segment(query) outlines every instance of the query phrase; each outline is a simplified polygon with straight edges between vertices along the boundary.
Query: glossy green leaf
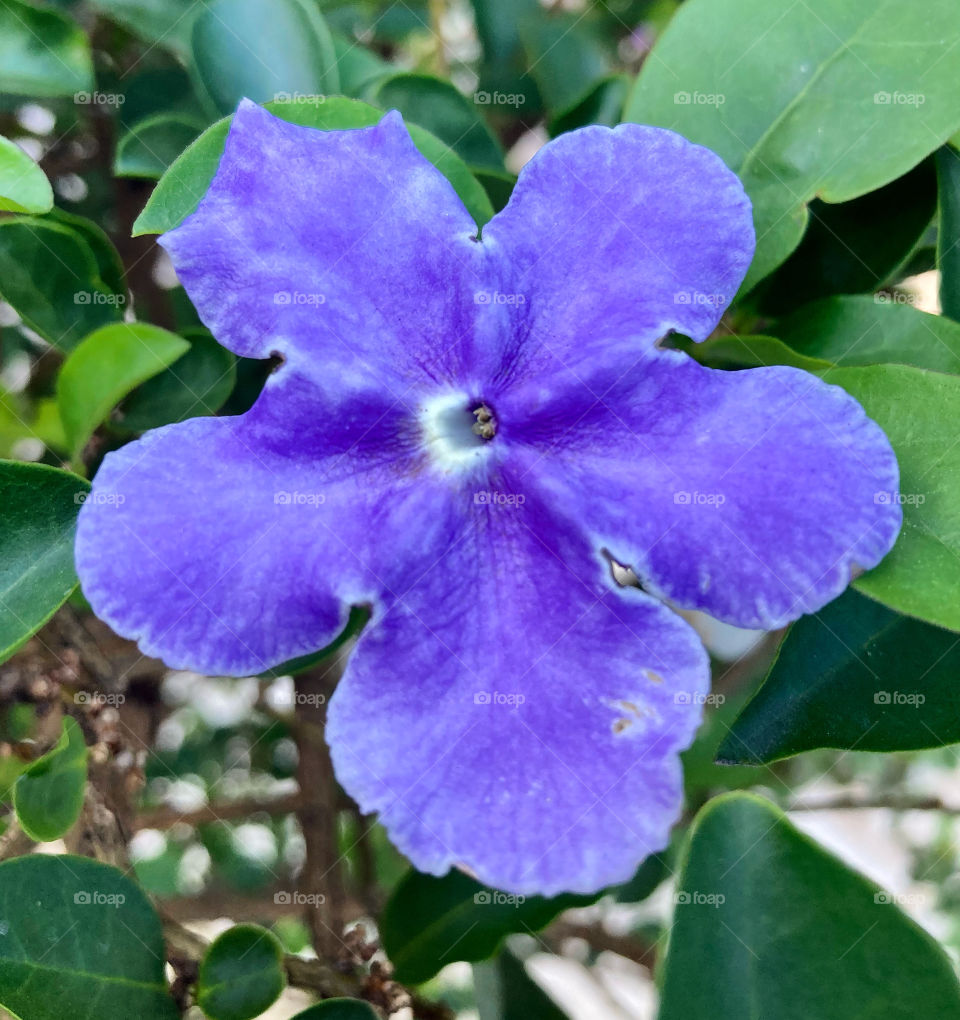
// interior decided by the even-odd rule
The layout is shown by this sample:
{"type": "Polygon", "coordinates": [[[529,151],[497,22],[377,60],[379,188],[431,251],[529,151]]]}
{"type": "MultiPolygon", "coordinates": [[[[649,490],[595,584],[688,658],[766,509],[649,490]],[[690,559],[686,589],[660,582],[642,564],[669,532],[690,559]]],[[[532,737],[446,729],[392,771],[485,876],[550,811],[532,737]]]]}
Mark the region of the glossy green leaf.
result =
{"type": "Polygon", "coordinates": [[[83,448],[95,430],[107,417],[114,406],[138,385],[165,369],[189,350],[189,344],[183,338],[147,323],[118,323],[103,327],[86,337],[65,361],[58,380],[58,402],[62,421],[73,460],[78,461],[83,448]]]}
{"type": "Polygon", "coordinates": [[[118,144],[114,161],[114,176],[159,179],[166,170],[202,131],[205,125],[198,119],[188,115],[160,113],[137,124],[121,138],[118,144]]]}
{"type": "Polygon", "coordinates": [[[93,88],[93,70],[89,43],[85,34],[73,20],[55,10],[35,7],[20,0],[4,0],[0,5],[0,91],[37,97],[67,96],[93,88]]]}
{"type": "Polygon", "coordinates": [[[193,24],[191,46],[197,80],[215,108],[225,114],[233,111],[241,99],[246,98],[259,102],[302,96],[318,98],[339,91],[339,80],[332,38],[317,5],[306,0],[215,0],[203,5],[193,24]]]}
{"type": "Polygon", "coordinates": [[[472,0],[478,34],[483,52],[478,93],[484,93],[492,109],[498,116],[522,116],[526,118],[535,118],[542,108],[542,101],[534,78],[527,71],[528,59],[519,27],[527,20],[544,16],[539,0],[472,0]]]}
{"type": "Polygon", "coordinates": [[[73,558],[75,519],[90,487],[86,481],[70,473],[43,465],[0,461],[0,580],[0,662],[6,658],[47,621],[72,592],[77,583],[73,558]]]}
{"type": "Polygon", "coordinates": [[[547,15],[542,9],[519,20],[520,35],[527,58],[528,72],[533,78],[548,110],[560,112],[567,110],[585,98],[598,81],[609,73],[608,61],[598,39],[592,29],[591,21],[581,12],[568,12],[557,6],[547,15]]]}
{"type": "Polygon", "coordinates": [[[375,94],[375,102],[385,110],[398,109],[408,124],[416,124],[429,131],[455,151],[467,163],[475,167],[504,172],[503,153],[498,142],[480,115],[477,105],[466,98],[450,83],[428,75],[403,73],[389,78],[379,85],[375,94]]]}
{"type": "Polygon", "coordinates": [[[17,144],[0,135],[0,210],[25,213],[45,213],[53,207],[53,192],[45,173],[17,144]]]}
{"type": "Polygon", "coordinates": [[[331,33],[340,81],[340,90],[345,96],[362,99],[369,99],[379,81],[394,74],[395,67],[378,56],[361,43],[335,33],[331,33]]]}
{"type": "Polygon", "coordinates": [[[92,7],[100,13],[122,25],[141,38],[183,56],[188,54],[191,28],[196,13],[203,8],[193,0],[89,0],[92,7]]]}
{"type": "Polygon", "coordinates": [[[189,350],[167,367],[132,391],[124,401],[113,422],[126,430],[142,431],[194,417],[216,413],[228,398],[236,382],[236,357],[221,346],[205,331],[195,331],[185,336],[189,343],[189,350]]]}
{"type": "Polygon", "coordinates": [[[164,972],[164,948],[160,919],[141,890],[118,870],[87,858],[68,856],[31,855],[0,862],[0,1005],[24,1020],[58,1020],[81,1015],[95,1005],[96,1016],[145,1020],[176,1020],[180,1014],[168,993],[164,972]]]}
{"type": "Polygon", "coordinates": [[[943,1017],[960,1015],[960,988],[949,959],[932,937],[902,913],[891,897],[796,830],[773,804],[748,794],[729,794],[711,801],[695,819],[676,897],[675,915],[663,975],[659,1020],[743,1020],[762,1017],[783,1020],[918,1020],[918,1016],[943,1017]]]}
{"type": "Polygon", "coordinates": [[[530,976],[523,962],[505,948],[495,959],[475,964],[473,970],[479,1020],[568,1020],[568,1014],[564,1013],[549,995],[530,976]]]}
{"type": "Polygon", "coordinates": [[[551,898],[517,896],[489,889],[457,870],[452,870],[440,879],[411,870],[396,887],[382,915],[380,929],[383,946],[396,969],[397,979],[403,983],[420,983],[427,980],[448,964],[457,961],[475,962],[491,957],[508,934],[540,930],[566,908],[594,903],[599,896],[564,895],[551,898]]]}
{"type": "Polygon", "coordinates": [[[940,316],[930,315],[887,295],[852,295],[829,298],[809,304],[776,324],[775,331],[778,337],[802,355],[826,360],[838,365],[849,366],[889,363],[905,364],[940,372],[960,373],[960,325],[940,316]]]}
{"type": "Polygon", "coordinates": [[[955,633],[897,613],[851,589],[814,615],[804,616],[791,628],[765,681],[734,722],[718,752],[718,760],[729,763],[763,764],[808,750],[825,747],[870,751],[901,751],[940,746],[960,741],[960,693],[956,681],[960,670],[960,643],[955,633]],[[910,671],[904,672],[904,650],[909,650],[910,671]]]}
{"type": "Polygon", "coordinates": [[[200,964],[196,993],[199,1006],[210,1020],[250,1020],[264,1012],[280,995],[286,984],[281,944],[271,932],[252,923],[231,927],[212,942],[200,964]]]}
{"type": "Polygon", "coordinates": [[[104,230],[96,223],[87,217],[66,211],[59,207],[55,208],[44,218],[45,222],[53,221],[81,235],[93,254],[99,276],[110,292],[123,298],[114,302],[122,306],[126,304],[127,286],[125,269],[118,251],[104,230]]]}
{"type": "MultiPolygon", "coordinates": [[[[224,118],[206,130],[171,166],[158,183],[145,208],[134,224],[134,234],[161,233],[176,226],[197,207],[217,169],[230,125],[230,118],[224,118]]],[[[303,100],[267,103],[266,108],[273,114],[291,122],[324,130],[339,130],[369,126],[378,122],[383,112],[362,102],[341,97],[331,97],[320,103],[303,100]]],[[[417,125],[409,125],[410,134],[419,151],[447,177],[474,218],[481,225],[491,218],[493,210],[485,191],[460,158],[442,142],[417,125]]]]}
{"type": "Polygon", "coordinates": [[[785,365],[816,373],[832,368],[832,362],[800,353],[777,338],[763,335],[751,335],[739,336],[718,336],[703,343],[688,342],[677,345],[700,363],[709,367],[730,369],[760,367],[767,365],[785,365]]]}
{"type": "Polygon", "coordinates": [[[377,1015],[369,1004],[356,999],[342,998],[335,998],[326,1000],[296,1014],[291,1020],[378,1020],[377,1015]]]}
{"type": "Polygon", "coordinates": [[[929,227],[936,211],[936,177],[933,158],[926,159],[906,174],[885,186],[851,201],[834,204],[815,200],[809,205],[809,221],[801,243],[785,262],[757,289],[756,296],[763,314],[783,315],[809,301],[835,294],[871,293],[889,280],[905,275],[902,269],[929,227]]]}
{"type": "Polygon", "coordinates": [[[947,145],[938,150],[936,159],[938,182],[939,221],[937,239],[937,266],[940,272],[940,303],[943,314],[953,320],[960,321],[960,154],[953,146],[947,145]]]}
{"type": "Polygon", "coordinates": [[[627,107],[626,119],[671,128],[717,152],[739,174],[752,200],[759,247],[745,285],[749,288],[773,270],[799,244],[807,219],[806,204],[816,196],[830,202],[844,202],[873,190],[904,174],[955,132],[959,126],[955,42],[960,35],[960,7],[951,0],[930,0],[920,18],[912,7],[895,0],[813,0],[799,4],[789,0],[689,0],[680,7],[644,65],[627,107]]]}
{"type": "Polygon", "coordinates": [[[0,294],[18,313],[28,325],[53,345],[64,351],[71,351],[85,335],[103,324],[120,321],[125,297],[113,291],[103,279],[94,253],[86,239],[73,228],[50,220],[24,217],[0,221],[0,294]]]}
{"type": "Polygon", "coordinates": [[[14,788],[14,805],[20,825],[31,838],[40,842],[49,842],[62,836],[76,823],[82,809],[87,772],[87,751],[82,731],[77,721],[68,716],[63,719],[63,733],[53,748],[28,766],[17,781],[14,788]]]}

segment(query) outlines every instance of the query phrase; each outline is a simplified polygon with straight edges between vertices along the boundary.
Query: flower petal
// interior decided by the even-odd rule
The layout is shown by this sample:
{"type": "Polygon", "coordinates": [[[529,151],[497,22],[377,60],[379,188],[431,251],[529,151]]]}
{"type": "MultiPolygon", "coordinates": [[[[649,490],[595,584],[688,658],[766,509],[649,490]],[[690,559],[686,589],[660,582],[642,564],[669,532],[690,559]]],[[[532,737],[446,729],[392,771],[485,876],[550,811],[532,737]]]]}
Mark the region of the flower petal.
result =
{"type": "Polygon", "coordinates": [[[234,675],[253,673],[326,645],[343,627],[350,603],[376,602],[380,591],[396,581],[432,534],[435,521],[428,511],[435,494],[423,472],[401,410],[371,392],[341,390],[342,379],[332,380],[328,392],[286,367],[271,376],[257,404],[243,417],[195,419],[153,431],[105,457],[79,518],[75,560],[83,589],[95,612],[122,635],[138,640],[143,653],[160,657],[171,667],[234,675]]]}
{"type": "Polygon", "coordinates": [[[608,366],[580,364],[549,392],[533,386],[513,391],[498,404],[503,417],[519,419],[510,440],[526,447],[524,475],[585,523],[596,543],[633,568],[646,587],[686,608],[697,608],[739,626],[775,628],[824,605],[843,591],[854,568],[873,568],[891,548],[901,525],[897,462],[886,436],[848,393],[796,368],[774,367],[731,372],[706,369],[678,351],[655,351],[628,360],[623,351],[611,351],[608,366]]]}
{"type": "Polygon", "coordinates": [[[374,127],[340,131],[324,131],[287,123],[246,99],[236,111],[216,176],[196,211],[161,240],[200,316],[221,343],[241,355],[264,359],[276,350],[294,361],[309,361],[319,369],[353,365],[377,377],[443,377],[461,362],[458,344],[478,330],[476,318],[491,315],[474,298],[485,286],[487,254],[475,241],[476,225],[445,177],[417,151],[398,113],[389,113],[374,127]]]}
{"type": "Polygon", "coordinates": [[[627,879],[644,856],[663,848],[681,807],[682,783],[677,754],[693,740],[709,678],[706,656],[694,632],[678,616],[637,590],[615,588],[607,566],[565,521],[532,500],[500,504],[493,493],[488,502],[472,505],[468,524],[437,566],[424,572],[364,631],[330,706],[327,731],[338,779],[364,811],[378,811],[393,841],[420,870],[440,874],[458,864],[497,888],[523,894],[594,890],[627,879]]]}
{"type": "Polygon", "coordinates": [[[532,376],[561,366],[584,345],[598,352],[609,338],[631,337],[649,347],[672,329],[700,341],[711,332],[744,276],[753,256],[754,240],[750,204],[739,181],[716,154],[666,129],[627,124],[611,129],[595,126],[564,134],[541,149],[524,168],[507,207],[483,228],[483,244],[513,264],[513,288],[525,299],[519,315],[526,325],[517,332],[519,347],[506,355],[514,376],[524,372],[532,376]]]}

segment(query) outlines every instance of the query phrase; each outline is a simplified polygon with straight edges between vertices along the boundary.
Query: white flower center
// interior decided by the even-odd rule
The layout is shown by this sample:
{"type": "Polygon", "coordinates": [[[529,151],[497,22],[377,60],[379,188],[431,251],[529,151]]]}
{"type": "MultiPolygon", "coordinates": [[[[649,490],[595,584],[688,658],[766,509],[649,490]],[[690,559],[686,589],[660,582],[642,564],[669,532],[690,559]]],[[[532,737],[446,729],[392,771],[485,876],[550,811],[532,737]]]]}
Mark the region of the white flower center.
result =
{"type": "Polygon", "coordinates": [[[425,448],[437,467],[445,471],[464,471],[476,466],[488,457],[497,426],[491,409],[481,401],[472,399],[464,393],[446,393],[433,398],[422,406],[420,418],[425,448]]]}

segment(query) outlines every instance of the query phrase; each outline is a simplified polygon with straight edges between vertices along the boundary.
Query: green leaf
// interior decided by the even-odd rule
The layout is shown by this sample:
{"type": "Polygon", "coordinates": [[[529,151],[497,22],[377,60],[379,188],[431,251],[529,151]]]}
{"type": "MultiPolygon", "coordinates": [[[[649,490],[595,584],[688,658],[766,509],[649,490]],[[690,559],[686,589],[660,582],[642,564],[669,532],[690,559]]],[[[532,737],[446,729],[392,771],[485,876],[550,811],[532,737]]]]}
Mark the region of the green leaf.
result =
{"type": "Polygon", "coordinates": [[[14,805],[19,823],[28,836],[39,842],[49,842],[59,838],[75,824],[82,810],[87,772],[87,751],[82,731],[77,721],[68,716],[63,719],[62,734],[55,747],[28,766],[17,781],[14,788],[14,805]]]}
{"type": "Polygon", "coordinates": [[[166,170],[201,132],[205,126],[202,121],[189,115],[161,113],[140,122],[121,137],[117,147],[113,170],[115,176],[140,178],[159,179],[166,170]]]}
{"type": "Polygon", "coordinates": [[[192,28],[192,55],[198,83],[220,113],[232,112],[243,97],[261,102],[294,96],[316,97],[339,91],[339,82],[333,40],[317,5],[299,0],[215,0],[201,8],[192,28]]]}
{"type": "Polygon", "coordinates": [[[905,364],[940,372],[960,373],[960,325],[940,316],[932,315],[883,295],[870,296],[858,295],[827,298],[807,305],[777,324],[774,332],[787,344],[805,356],[827,360],[837,365],[850,366],[890,363],[905,364]]]}
{"type": "Polygon", "coordinates": [[[528,973],[523,962],[505,948],[494,960],[474,964],[473,969],[479,1020],[563,1020],[568,1020],[568,1015],[561,1010],[551,997],[547,995],[528,973]]]}
{"type": "Polygon", "coordinates": [[[103,324],[120,321],[125,297],[111,289],[102,278],[96,257],[85,237],[72,228],[57,222],[24,217],[0,221],[0,294],[18,313],[26,324],[63,352],[72,350],[85,335],[103,324]]]}
{"type": "Polygon", "coordinates": [[[181,56],[185,56],[189,51],[190,32],[197,7],[196,0],[88,0],[92,8],[148,42],[164,47],[181,56]]]}
{"type": "MultiPolygon", "coordinates": [[[[225,118],[206,129],[171,166],[159,181],[143,211],[134,224],[134,234],[161,233],[174,228],[196,208],[213,178],[221,158],[231,119],[225,118]]],[[[275,115],[293,123],[325,130],[341,130],[369,126],[378,122],[383,115],[380,110],[361,102],[340,97],[331,97],[319,103],[304,100],[268,103],[265,108],[275,115]]],[[[493,210],[485,191],[460,158],[442,142],[417,125],[409,125],[410,134],[419,151],[447,177],[480,226],[492,217],[493,210]]]]}
{"type": "Polygon", "coordinates": [[[66,96],[93,88],[93,70],[89,43],[85,34],[76,23],[56,10],[35,7],[18,0],[4,0],[0,7],[0,91],[36,97],[66,96]]]}
{"type": "Polygon", "coordinates": [[[508,934],[540,930],[566,908],[594,903],[601,894],[586,896],[570,894],[551,898],[516,896],[488,889],[458,870],[452,870],[439,879],[411,870],[396,887],[383,912],[380,929],[383,946],[396,969],[397,979],[406,984],[418,984],[432,977],[448,964],[455,961],[475,962],[491,957],[508,934]]]}
{"type": "Polygon", "coordinates": [[[98,274],[110,292],[123,298],[114,303],[121,305],[126,303],[127,290],[125,269],[118,251],[106,233],[99,225],[89,218],[56,207],[44,218],[44,222],[53,221],[81,235],[89,247],[95,259],[98,274]]]}
{"type": "Polygon", "coordinates": [[[169,366],[190,348],[187,341],[158,327],[145,323],[120,323],[106,326],[89,335],[64,362],[58,381],[58,405],[72,460],[79,462],[83,448],[95,430],[107,417],[111,409],[138,385],[169,366]]]}
{"type": "Polygon", "coordinates": [[[286,984],[281,943],[270,931],[252,924],[241,924],[228,929],[211,943],[200,965],[196,992],[198,1005],[211,1020],[249,1020],[260,1015],[279,997],[286,984]]]}
{"type": "Polygon", "coordinates": [[[585,98],[598,81],[607,75],[609,68],[605,54],[591,27],[590,21],[582,14],[555,9],[547,14],[542,9],[519,20],[520,35],[527,58],[529,73],[533,78],[548,110],[564,112],[585,98]]]}
{"type": "Polygon", "coordinates": [[[486,93],[492,107],[499,115],[535,117],[542,109],[542,101],[534,77],[527,72],[527,56],[519,27],[525,21],[542,17],[544,13],[538,0],[472,0],[477,28],[483,51],[478,94],[486,93]]]}
{"type": "Polygon", "coordinates": [[[291,1020],[377,1020],[377,1015],[367,1003],[355,999],[343,998],[336,998],[326,1000],[296,1014],[291,1020]]]}
{"type": "Polygon", "coordinates": [[[0,135],[0,210],[25,213],[45,213],[53,207],[53,192],[45,173],[17,144],[0,135]]]}
{"type": "Polygon", "coordinates": [[[761,1017],[788,1020],[916,1020],[919,1015],[934,1017],[960,1016],[960,990],[950,962],[933,938],[900,911],[891,897],[796,830],[776,807],[757,797],[740,793],[725,795],[710,802],[695,819],[676,897],[677,905],[663,975],[660,1020],[742,1020],[761,1017]]]}
{"type": "Polygon", "coordinates": [[[960,668],[960,646],[956,634],[895,612],[851,589],[813,616],[804,616],[791,628],[763,685],[735,720],[719,750],[717,759],[726,763],[764,764],[812,749],[826,747],[870,751],[899,751],[934,747],[960,741],[960,694],[956,683],[960,668]],[[910,649],[910,675],[903,672],[904,649],[910,649]]]}
{"type": "Polygon", "coordinates": [[[0,862],[0,1005],[25,1020],[58,1020],[96,1008],[96,1016],[145,1020],[176,1020],[180,1015],[168,993],[164,972],[164,949],[160,919],[140,889],[116,869],[87,858],[68,856],[31,855],[0,862]]]}
{"type": "Polygon", "coordinates": [[[236,381],[236,357],[219,344],[203,329],[185,335],[190,345],[188,350],[170,365],[132,391],[123,403],[114,421],[125,430],[143,431],[197,416],[213,414],[220,409],[231,393],[236,381]]]}
{"type": "Polygon", "coordinates": [[[336,33],[332,33],[333,45],[340,78],[340,90],[346,96],[368,100],[378,81],[395,73],[395,68],[360,43],[336,33]]]}
{"type": "Polygon", "coordinates": [[[757,291],[761,312],[779,315],[792,311],[805,302],[835,294],[871,293],[890,279],[904,275],[903,267],[924,236],[936,211],[936,176],[932,159],[926,159],[902,177],[883,187],[851,201],[835,204],[814,200],[809,207],[809,222],[800,245],[757,291]]]}
{"type": "Polygon", "coordinates": [[[504,172],[503,153],[498,142],[479,114],[477,108],[450,83],[428,75],[403,73],[389,78],[380,84],[375,94],[375,102],[385,109],[398,109],[407,123],[414,123],[429,131],[455,151],[466,162],[475,167],[504,172]]]}
{"type": "Polygon", "coordinates": [[[739,174],[752,201],[759,246],[744,289],[768,275],[799,244],[807,219],[806,204],[816,196],[828,202],[845,202],[898,178],[955,133],[960,122],[953,46],[960,33],[960,7],[951,0],[930,0],[922,16],[897,0],[814,0],[798,4],[790,0],[691,0],[681,5],[644,65],[627,107],[626,119],[671,128],[716,152],[739,174]]]}
{"type": "Polygon", "coordinates": [[[949,144],[938,150],[936,157],[938,184],[939,216],[937,239],[937,266],[940,272],[940,303],[943,314],[951,319],[960,321],[960,154],[949,144]]]}
{"type": "Polygon", "coordinates": [[[0,658],[1,662],[43,625],[69,596],[77,584],[73,556],[75,519],[90,487],[86,481],[72,474],[45,465],[0,461],[0,555],[0,658]]]}
{"type": "Polygon", "coordinates": [[[632,85],[632,80],[627,74],[616,74],[601,79],[589,90],[585,96],[570,107],[554,115],[549,122],[550,135],[555,137],[563,133],[593,124],[599,124],[612,127],[620,122],[628,94],[632,85]]]}

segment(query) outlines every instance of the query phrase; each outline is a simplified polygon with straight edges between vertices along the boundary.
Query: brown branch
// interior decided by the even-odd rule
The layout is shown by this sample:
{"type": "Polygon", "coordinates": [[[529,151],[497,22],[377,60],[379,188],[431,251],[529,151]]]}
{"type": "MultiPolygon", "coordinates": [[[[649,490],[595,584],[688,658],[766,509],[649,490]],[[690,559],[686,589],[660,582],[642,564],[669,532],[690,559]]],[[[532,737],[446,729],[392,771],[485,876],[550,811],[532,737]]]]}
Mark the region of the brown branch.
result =
{"type": "Polygon", "coordinates": [[[937,796],[921,796],[888,793],[874,796],[857,796],[853,794],[843,794],[832,798],[818,801],[798,799],[784,805],[784,810],[799,812],[848,810],[885,809],[897,811],[925,810],[942,812],[953,815],[960,814],[960,805],[949,805],[937,796]]]}
{"type": "Polygon", "coordinates": [[[619,935],[608,932],[599,925],[586,925],[559,920],[550,925],[540,937],[549,947],[555,950],[566,939],[574,938],[586,941],[592,949],[599,951],[608,951],[632,961],[652,971],[656,964],[656,946],[633,935],[619,935]]]}
{"type": "Polygon", "coordinates": [[[131,824],[134,831],[145,829],[168,829],[179,823],[195,826],[221,821],[230,821],[245,818],[258,813],[264,813],[274,816],[297,812],[304,805],[304,797],[299,791],[274,798],[253,797],[212,803],[191,811],[180,811],[167,805],[138,811],[131,824]]]}

